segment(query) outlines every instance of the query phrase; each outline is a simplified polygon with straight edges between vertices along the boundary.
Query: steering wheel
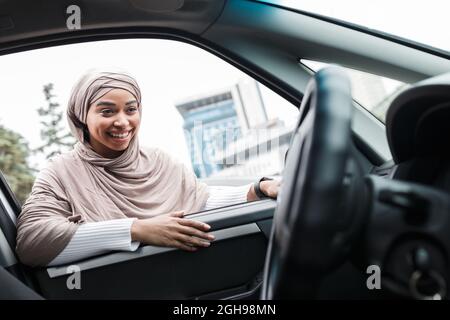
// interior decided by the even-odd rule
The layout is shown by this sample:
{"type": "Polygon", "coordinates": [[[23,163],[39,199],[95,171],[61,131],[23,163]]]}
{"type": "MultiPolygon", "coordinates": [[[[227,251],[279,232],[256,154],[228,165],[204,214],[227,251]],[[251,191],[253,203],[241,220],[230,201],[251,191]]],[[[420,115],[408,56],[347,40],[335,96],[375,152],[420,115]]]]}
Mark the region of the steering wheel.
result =
{"type": "Polygon", "coordinates": [[[351,122],[353,106],[349,79],[341,68],[332,65],[317,72],[308,85],[301,104],[299,120],[293,135],[283,174],[283,181],[279,194],[266,259],[262,292],[262,299],[307,298],[313,297],[322,278],[331,270],[343,262],[349,253],[354,227],[355,216],[348,198],[349,183],[345,183],[346,173],[351,165],[351,122]]]}

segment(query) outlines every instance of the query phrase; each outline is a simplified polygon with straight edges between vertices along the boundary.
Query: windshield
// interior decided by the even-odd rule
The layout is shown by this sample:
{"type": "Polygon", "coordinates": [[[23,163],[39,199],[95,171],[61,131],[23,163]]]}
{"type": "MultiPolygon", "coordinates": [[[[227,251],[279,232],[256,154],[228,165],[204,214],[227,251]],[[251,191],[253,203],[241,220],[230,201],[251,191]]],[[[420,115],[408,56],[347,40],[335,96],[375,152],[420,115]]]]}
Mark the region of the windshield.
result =
{"type": "MultiPolygon", "coordinates": [[[[403,90],[409,87],[409,85],[399,81],[392,79],[344,67],[343,67],[349,78],[351,83],[353,99],[360,105],[382,122],[385,123],[387,110],[394,98],[403,90]]],[[[300,63],[309,69],[315,72],[324,67],[328,66],[328,64],[316,61],[301,59],[300,63]]]]}
{"type": "Polygon", "coordinates": [[[309,12],[345,21],[379,31],[400,37],[432,47],[447,51],[450,55],[450,38],[447,32],[450,26],[448,16],[448,2],[443,0],[432,0],[417,2],[406,0],[399,0],[395,1],[387,0],[370,1],[348,0],[333,1],[315,0],[261,0],[261,1],[279,5],[290,8],[309,12]]]}

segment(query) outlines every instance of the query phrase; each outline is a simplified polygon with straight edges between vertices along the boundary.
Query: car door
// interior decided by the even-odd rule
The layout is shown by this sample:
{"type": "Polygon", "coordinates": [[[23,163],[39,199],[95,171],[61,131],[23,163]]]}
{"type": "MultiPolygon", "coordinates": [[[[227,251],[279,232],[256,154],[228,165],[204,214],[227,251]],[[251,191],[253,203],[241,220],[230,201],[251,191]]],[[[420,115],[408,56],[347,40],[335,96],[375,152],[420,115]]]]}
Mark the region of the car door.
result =
{"type": "Polygon", "coordinates": [[[96,298],[101,299],[117,298],[124,299],[205,299],[258,297],[258,289],[261,283],[266,248],[275,204],[273,200],[260,201],[262,202],[244,204],[226,208],[222,208],[192,215],[187,218],[205,222],[210,224],[216,239],[209,248],[200,250],[194,253],[186,252],[177,249],[148,246],[143,246],[134,252],[116,252],[61,266],[34,269],[39,289],[44,297],[62,299],[96,298]]]}
{"type": "MultiPolygon", "coordinates": [[[[186,217],[211,224],[212,233],[217,237],[211,247],[194,253],[186,252],[176,249],[142,245],[136,252],[114,252],[61,266],[26,269],[27,277],[22,276],[22,280],[28,279],[30,285],[45,298],[58,299],[174,299],[257,298],[260,285],[266,249],[276,202],[271,199],[210,210],[190,215],[186,217]]],[[[2,195],[1,217],[2,265],[12,271],[24,270],[13,255],[13,247],[15,242],[13,222],[7,209],[16,208],[12,214],[16,215],[18,207],[4,200],[13,200],[11,192],[2,195]]]]}

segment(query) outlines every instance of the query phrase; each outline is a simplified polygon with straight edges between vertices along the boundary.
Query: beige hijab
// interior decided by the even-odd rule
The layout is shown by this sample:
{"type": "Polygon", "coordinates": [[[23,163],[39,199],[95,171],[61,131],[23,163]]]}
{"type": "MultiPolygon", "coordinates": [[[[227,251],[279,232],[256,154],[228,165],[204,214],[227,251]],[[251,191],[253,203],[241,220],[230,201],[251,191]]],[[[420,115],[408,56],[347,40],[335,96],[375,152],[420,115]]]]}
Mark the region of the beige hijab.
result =
{"type": "Polygon", "coordinates": [[[163,151],[154,148],[144,149],[139,147],[137,135],[133,137],[128,148],[119,157],[111,159],[102,157],[93,150],[87,140],[86,120],[89,106],[110,91],[117,88],[124,89],[134,95],[137,101],[141,102],[140,90],[135,80],[127,74],[104,72],[90,72],[81,78],[73,89],[67,110],[69,123],[72,133],[79,141],[72,151],[52,159],[47,167],[40,172],[35,182],[30,196],[24,204],[18,220],[17,253],[22,262],[29,265],[45,265],[52,261],[66,246],[80,223],[132,217],[146,218],[179,210],[189,213],[201,210],[208,199],[207,186],[197,181],[195,175],[183,165],[175,161],[163,151]]]}

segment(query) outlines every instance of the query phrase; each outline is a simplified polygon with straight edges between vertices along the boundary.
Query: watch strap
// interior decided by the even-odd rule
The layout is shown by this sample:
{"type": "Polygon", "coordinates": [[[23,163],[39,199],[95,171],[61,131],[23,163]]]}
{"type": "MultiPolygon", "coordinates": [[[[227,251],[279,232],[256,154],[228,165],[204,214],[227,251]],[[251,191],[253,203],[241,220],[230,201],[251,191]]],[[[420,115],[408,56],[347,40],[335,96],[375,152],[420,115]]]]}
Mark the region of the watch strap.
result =
{"type": "Polygon", "coordinates": [[[261,179],[254,183],[254,188],[256,196],[260,199],[270,198],[270,197],[263,193],[260,187],[260,183],[263,181],[269,180],[273,180],[272,178],[264,177],[261,178],[261,179]]]}

